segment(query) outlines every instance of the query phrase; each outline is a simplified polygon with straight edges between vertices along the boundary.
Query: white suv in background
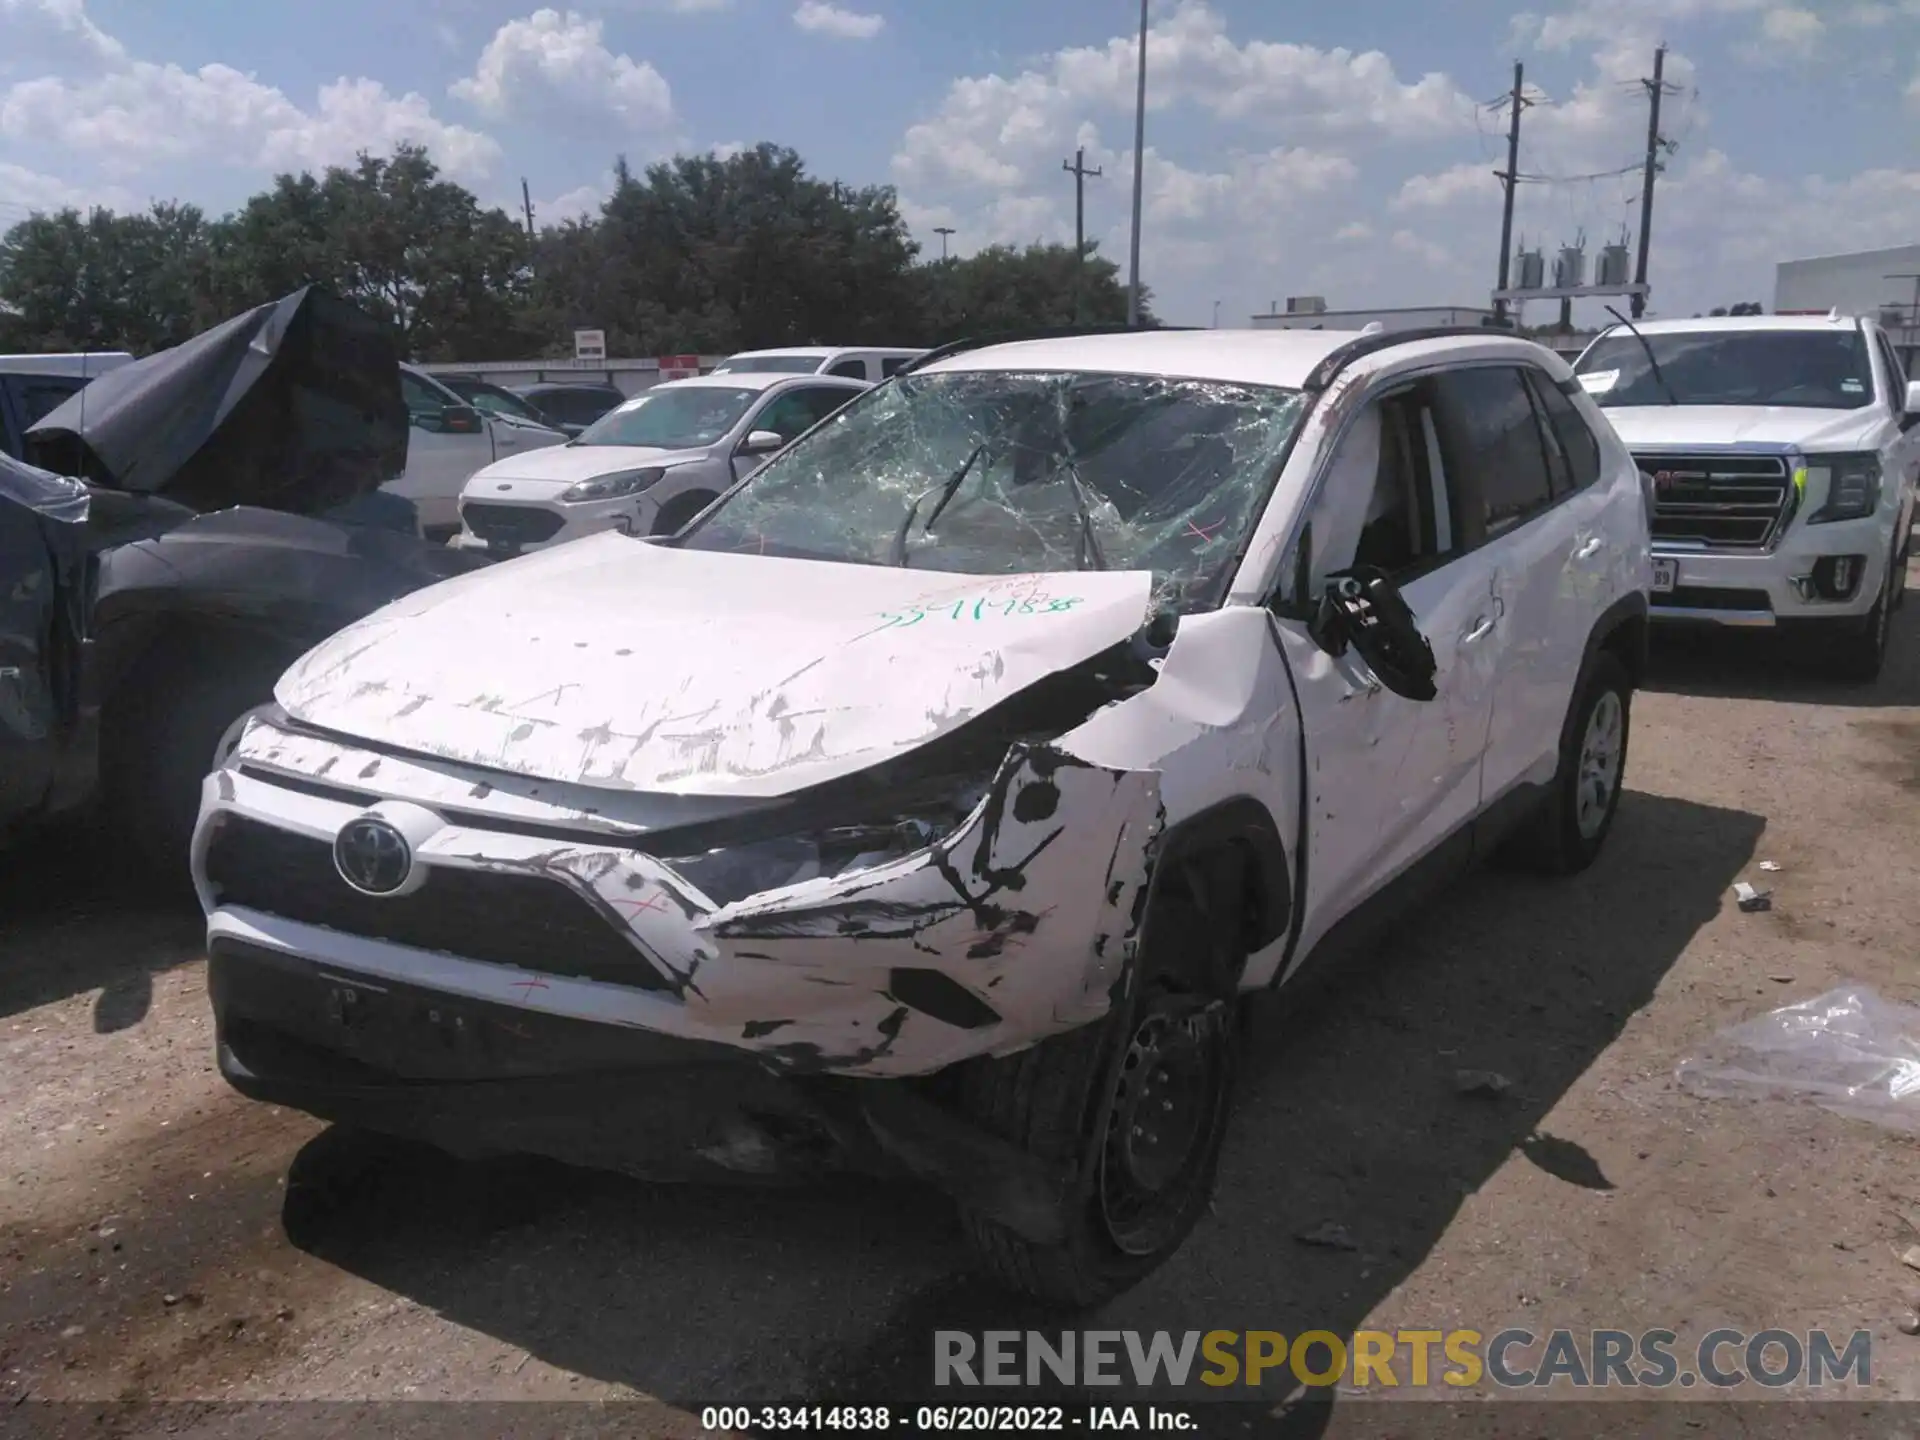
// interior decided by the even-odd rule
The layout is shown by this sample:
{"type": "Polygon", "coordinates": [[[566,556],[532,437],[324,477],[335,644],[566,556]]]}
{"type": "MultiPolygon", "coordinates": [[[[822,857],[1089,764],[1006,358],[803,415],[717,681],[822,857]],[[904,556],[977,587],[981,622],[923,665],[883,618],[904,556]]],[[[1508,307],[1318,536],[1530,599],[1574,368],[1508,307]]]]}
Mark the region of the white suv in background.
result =
{"type": "Polygon", "coordinates": [[[1008,343],[951,354],[860,397],[662,543],[607,532],[415,593],[336,635],[293,666],[206,786],[194,850],[222,1075],[248,1096],[466,1152],[529,1149],[663,1179],[866,1173],[917,1176],[957,1199],[980,1260],[1005,1285],[1078,1308],[1115,1296],[1169,1258],[1206,1211],[1234,1088],[1240,998],[1349,963],[1387,921],[1503,841],[1527,864],[1569,875],[1597,858],[1618,807],[1647,628],[1648,539],[1637,469],[1559,357],[1530,341],[1476,332],[1144,332],[1008,343]]]}
{"type": "Polygon", "coordinates": [[[462,528],[455,545],[508,557],[614,528],[638,536],[670,535],[785,446],[870,388],[865,382],[818,375],[729,373],[660,383],[613,409],[564,445],[502,459],[470,476],[460,496],[462,528]]]}
{"type": "Polygon", "coordinates": [[[1576,373],[1650,479],[1654,557],[1653,617],[1658,621],[1808,629],[1840,674],[1863,683],[1877,677],[1885,655],[1891,611],[1902,602],[1920,454],[1920,385],[1910,384],[1892,344],[1872,320],[1835,317],[1736,317],[1623,323],[1601,333],[1576,363],[1576,373]]]}
{"type": "Polygon", "coordinates": [[[885,348],[790,347],[736,353],[722,360],[710,374],[791,372],[831,375],[877,383],[894,375],[927,352],[915,349],[885,348]]]}
{"type": "Polygon", "coordinates": [[[401,387],[409,415],[409,439],[405,472],[381,489],[413,502],[423,533],[433,539],[449,538],[460,529],[458,504],[463,485],[475,471],[503,457],[562,444],[569,438],[561,431],[508,414],[481,412],[439,381],[412,366],[401,365],[401,387]]]}

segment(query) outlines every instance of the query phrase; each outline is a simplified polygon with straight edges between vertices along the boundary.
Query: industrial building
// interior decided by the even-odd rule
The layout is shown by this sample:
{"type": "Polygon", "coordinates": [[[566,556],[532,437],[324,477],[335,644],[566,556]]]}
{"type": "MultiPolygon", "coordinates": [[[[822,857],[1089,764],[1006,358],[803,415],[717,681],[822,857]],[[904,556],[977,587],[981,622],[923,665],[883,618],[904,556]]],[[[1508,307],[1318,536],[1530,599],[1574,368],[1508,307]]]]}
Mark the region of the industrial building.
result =
{"type": "Polygon", "coordinates": [[[1920,244],[1791,260],[1777,265],[1773,311],[1779,314],[1825,314],[1831,311],[1877,319],[1899,350],[1910,374],[1915,373],[1920,343],[1920,244]]]}

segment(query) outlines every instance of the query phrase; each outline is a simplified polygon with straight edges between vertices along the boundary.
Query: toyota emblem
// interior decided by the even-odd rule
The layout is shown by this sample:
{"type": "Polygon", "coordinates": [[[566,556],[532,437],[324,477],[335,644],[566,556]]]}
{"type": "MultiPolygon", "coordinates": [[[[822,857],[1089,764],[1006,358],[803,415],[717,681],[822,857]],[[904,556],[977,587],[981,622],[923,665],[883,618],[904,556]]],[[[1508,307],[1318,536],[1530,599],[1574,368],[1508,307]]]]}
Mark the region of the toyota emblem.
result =
{"type": "Polygon", "coordinates": [[[333,847],[336,869],[344,881],[355,890],[370,896],[392,895],[405,885],[413,870],[413,857],[409,843],[399,830],[386,821],[375,816],[360,816],[350,821],[338,832],[333,847]]]}

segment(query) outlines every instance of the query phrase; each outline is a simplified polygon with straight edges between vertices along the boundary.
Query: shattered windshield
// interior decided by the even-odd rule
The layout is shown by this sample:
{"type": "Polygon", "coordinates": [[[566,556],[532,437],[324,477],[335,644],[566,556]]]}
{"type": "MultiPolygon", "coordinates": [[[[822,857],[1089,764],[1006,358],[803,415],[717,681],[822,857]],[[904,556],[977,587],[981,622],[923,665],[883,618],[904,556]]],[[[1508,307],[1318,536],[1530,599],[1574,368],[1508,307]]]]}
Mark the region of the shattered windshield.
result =
{"type": "Polygon", "coordinates": [[[680,540],[689,549],[747,552],[977,574],[1011,574],[1093,568],[1151,570],[1164,609],[1196,609],[1218,604],[1247,535],[1259,517],[1279,462],[1304,408],[1300,391],[1202,380],[1094,373],[957,371],[905,375],[861,398],[766,465],[680,540]]]}
{"type": "Polygon", "coordinates": [[[628,446],[684,449],[708,447],[726,435],[761,393],[758,389],[729,386],[691,386],[680,389],[661,388],[647,393],[604,415],[570,443],[575,446],[628,446]]]}

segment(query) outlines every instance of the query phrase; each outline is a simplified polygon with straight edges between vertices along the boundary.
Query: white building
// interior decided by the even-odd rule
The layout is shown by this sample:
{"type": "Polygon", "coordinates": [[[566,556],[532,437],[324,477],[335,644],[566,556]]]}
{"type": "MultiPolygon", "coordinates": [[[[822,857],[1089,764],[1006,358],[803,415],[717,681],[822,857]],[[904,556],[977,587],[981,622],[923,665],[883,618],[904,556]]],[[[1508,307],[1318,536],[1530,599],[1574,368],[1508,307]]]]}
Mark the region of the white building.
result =
{"type": "Polygon", "coordinates": [[[1916,367],[1916,351],[1920,351],[1920,244],[1794,260],[1777,265],[1774,311],[1780,314],[1824,314],[1837,309],[1840,313],[1878,319],[1901,352],[1911,374],[1916,367]]]}
{"type": "Polygon", "coordinates": [[[1322,296],[1289,297],[1283,310],[1277,301],[1270,312],[1252,314],[1249,322],[1254,329],[1299,329],[1360,330],[1377,321],[1387,331],[1446,326],[1476,326],[1492,322],[1491,309],[1468,306],[1431,306],[1368,310],[1328,310],[1322,296]]]}

